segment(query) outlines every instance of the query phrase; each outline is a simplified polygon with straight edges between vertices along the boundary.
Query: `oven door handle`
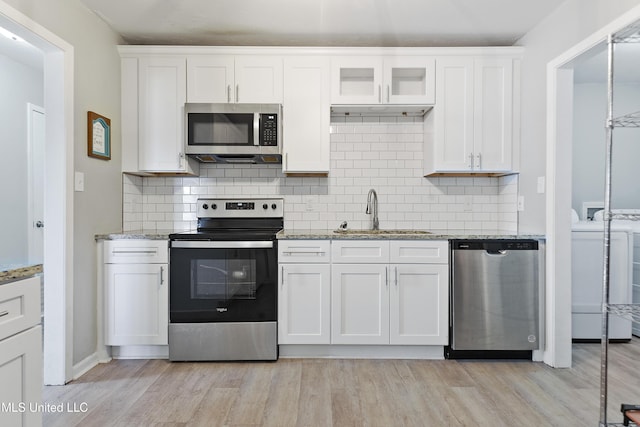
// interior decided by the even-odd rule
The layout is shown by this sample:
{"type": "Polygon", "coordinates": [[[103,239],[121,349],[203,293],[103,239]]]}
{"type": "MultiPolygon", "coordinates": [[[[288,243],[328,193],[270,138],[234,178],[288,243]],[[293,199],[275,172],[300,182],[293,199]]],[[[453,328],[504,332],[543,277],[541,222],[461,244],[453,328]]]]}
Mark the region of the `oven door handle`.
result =
{"type": "Polygon", "coordinates": [[[224,249],[234,249],[273,248],[273,241],[171,241],[171,248],[201,248],[224,249]]]}

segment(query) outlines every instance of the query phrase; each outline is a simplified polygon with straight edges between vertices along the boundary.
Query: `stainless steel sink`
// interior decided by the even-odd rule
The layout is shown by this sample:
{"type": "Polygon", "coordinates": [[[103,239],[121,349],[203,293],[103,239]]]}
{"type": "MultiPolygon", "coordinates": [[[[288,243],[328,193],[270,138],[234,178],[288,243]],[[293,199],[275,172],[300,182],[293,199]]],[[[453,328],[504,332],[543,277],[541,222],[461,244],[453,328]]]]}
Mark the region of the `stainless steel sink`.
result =
{"type": "Polygon", "coordinates": [[[350,229],[346,230],[334,230],[333,232],[337,234],[354,235],[401,235],[424,234],[431,234],[431,232],[422,230],[409,230],[405,229],[385,230],[356,229],[350,229]]]}

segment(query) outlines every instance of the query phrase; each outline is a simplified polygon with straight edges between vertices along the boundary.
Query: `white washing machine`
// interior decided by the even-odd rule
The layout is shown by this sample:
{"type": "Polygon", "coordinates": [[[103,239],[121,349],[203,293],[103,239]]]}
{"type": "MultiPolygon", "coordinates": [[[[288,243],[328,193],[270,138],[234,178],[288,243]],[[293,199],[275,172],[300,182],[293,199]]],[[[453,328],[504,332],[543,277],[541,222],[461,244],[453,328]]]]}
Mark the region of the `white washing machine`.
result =
{"type": "MultiPolygon", "coordinates": [[[[603,264],[603,238],[604,228],[602,211],[594,213],[594,221],[574,221],[572,230],[572,338],[579,340],[599,340],[602,334],[601,323],[602,278],[603,264]]],[[[640,304],[640,210],[632,209],[612,210],[614,216],[611,225],[610,284],[610,302],[623,304],[632,303],[640,304]]],[[[632,334],[640,336],[640,323],[633,323],[628,319],[623,319],[617,316],[610,316],[610,325],[609,336],[613,339],[629,339],[632,334]]]]}

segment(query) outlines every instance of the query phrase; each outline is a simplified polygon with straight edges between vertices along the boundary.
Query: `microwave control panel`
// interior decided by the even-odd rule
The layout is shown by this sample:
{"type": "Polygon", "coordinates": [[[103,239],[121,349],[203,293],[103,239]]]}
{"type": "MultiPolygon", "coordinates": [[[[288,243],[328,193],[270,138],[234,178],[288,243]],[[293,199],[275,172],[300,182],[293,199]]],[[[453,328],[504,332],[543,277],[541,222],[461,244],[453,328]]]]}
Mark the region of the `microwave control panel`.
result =
{"type": "Polygon", "coordinates": [[[260,118],[260,145],[267,146],[277,146],[278,134],[277,118],[277,114],[263,113],[260,118]]]}

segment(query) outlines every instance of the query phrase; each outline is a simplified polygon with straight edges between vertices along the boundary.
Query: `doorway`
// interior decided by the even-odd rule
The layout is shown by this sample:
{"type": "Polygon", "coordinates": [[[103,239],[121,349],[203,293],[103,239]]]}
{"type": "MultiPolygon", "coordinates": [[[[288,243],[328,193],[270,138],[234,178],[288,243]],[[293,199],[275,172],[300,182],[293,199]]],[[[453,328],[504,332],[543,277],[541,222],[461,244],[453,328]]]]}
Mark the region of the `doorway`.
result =
{"type": "Polygon", "coordinates": [[[44,335],[44,384],[49,385],[63,385],[72,378],[73,333],[72,329],[73,251],[73,115],[73,69],[74,59],[72,46],[31,19],[0,0],[0,25],[42,51],[44,55],[44,107],[47,112],[44,121],[45,157],[48,163],[43,176],[45,184],[43,222],[47,225],[43,233],[44,246],[43,255],[47,284],[44,292],[46,329],[44,335]]]}
{"type": "Polygon", "coordinates": [[[572,159],[572,141],[574,82],[574,68],[578,62],[601,51],[608,35],[619,31],[640,19],[640,8],[636,7],[622,16],[554,59],[547,64],[547,182],[554,183],[548,187],[546,202],[547,268],[547,285],[550,291],[547,296],[547,316],[550,341],[544,361],[553,366],[571,367],[571,290],[567,283],[571,284],[571,264],[566,261],[571,259],[572,159]]]}

